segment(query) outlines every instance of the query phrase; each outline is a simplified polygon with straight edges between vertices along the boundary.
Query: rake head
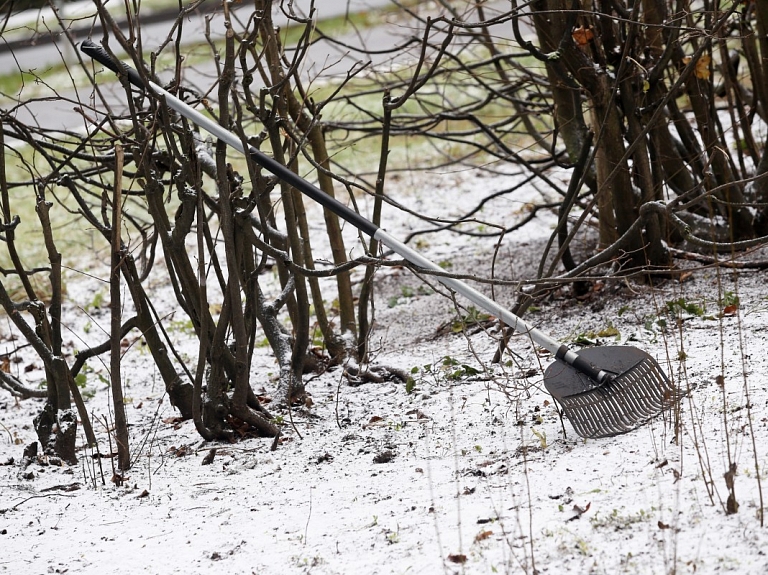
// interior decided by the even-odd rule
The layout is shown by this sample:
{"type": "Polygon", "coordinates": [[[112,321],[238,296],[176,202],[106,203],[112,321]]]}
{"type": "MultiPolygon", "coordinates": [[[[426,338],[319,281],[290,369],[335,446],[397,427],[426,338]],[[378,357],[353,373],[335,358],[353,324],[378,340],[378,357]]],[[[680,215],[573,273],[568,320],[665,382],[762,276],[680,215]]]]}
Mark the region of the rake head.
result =
{"type": "Polygon", "coordinates": [[[612,374],[611,378],[600,385],[561,360],[557,360],[546,369],[544,376],[545,387],[561,406],[578,435],[585,438],[595,438],[612,436],[630,431],[657,415],[675,399],[676,390],[659,365],[651,356],[639,349],[627,346],[608,346],[583,349],[576,353],[601,369],[612,374]]]}

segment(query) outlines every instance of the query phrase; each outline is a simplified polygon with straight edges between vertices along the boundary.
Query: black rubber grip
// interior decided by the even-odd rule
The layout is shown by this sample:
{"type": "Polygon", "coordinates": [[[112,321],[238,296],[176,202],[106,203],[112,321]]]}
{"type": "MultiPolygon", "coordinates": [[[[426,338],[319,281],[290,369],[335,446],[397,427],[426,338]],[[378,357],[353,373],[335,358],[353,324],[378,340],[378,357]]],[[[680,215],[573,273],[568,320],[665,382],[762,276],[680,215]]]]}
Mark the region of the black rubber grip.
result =
{"type": "Polygon", "coordinates": [[[563,344],[558,349],[555,355],[556,359],[560,360],[572,366],[573,368],[589,377],[594,381],[598,383],[602,383],[600,376],[601,369],[597,368],[589,361],[577,354],[577,357],[571,362],[566,362],[565,357],[566,353],[571,350],[567,346],[563,344]]]}
{"type": "Polygon", "coordinates": [[[266,154],[250,146],[248,152],[254,161],[279,178],[297,189],[303,194],[329,210],[372,238],[379,227],[359,214],[298,175],[266,154]]]}
{"type": "Polygon", "coordinates": [[[113,60],[103,47],[93,42],[88,38],[79,45],[82,52],[105,66],[117,74],[124,74],[128,78],[129,82],[138,88],[144,90],[146,89],[141,77],[136,70],[121,62],[117,62],[113,60]]]}

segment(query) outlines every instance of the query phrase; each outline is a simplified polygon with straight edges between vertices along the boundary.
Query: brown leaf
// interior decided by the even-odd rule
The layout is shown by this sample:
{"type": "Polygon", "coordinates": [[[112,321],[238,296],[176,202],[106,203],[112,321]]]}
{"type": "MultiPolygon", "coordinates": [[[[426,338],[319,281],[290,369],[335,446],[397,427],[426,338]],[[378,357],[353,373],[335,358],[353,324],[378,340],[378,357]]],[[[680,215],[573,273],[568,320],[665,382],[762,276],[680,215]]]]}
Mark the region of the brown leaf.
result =
{"type": "Polygon", "coordinates": [[[703,54],[696,63],[694,73],[698,79],[706,80],[710,78],[710,71],[709,67],[711,60],[710,56],[703,54]]]}
{"type": "Polygon", "coordinates": [[[585,28],[582,26],[573,30],[572,37],[575,43],[580,46],[584,46],[588,44],[590,40],[592,40],[594,36],[593,32],[589,28],[585,28]]]}
{"type": "Polygon", "coordinates": [[[694,273],[690,271],[684,271],[680,273],[678,277],[678,281],[681,283],[685,282],[693,278],[694,277],[694,273]]]}
{"type": "Polygon", "coordinates": [[[418,421],[419,418],[420,419],[429,419],[429,417],[423,413],[420,409],[413,409],[406,412],[406,415],[414,415],[418,421]]]}
{"type": "Polygon", "coordinates": [[[737,469],[737,465],[735,463],[731,463],[728,471],[724,474],[724,478],[726,483],[726,486],[729,491],[733,491],[734,487],[736,473],[737,469]]]}
{"type": "Polygon", "coordinates": [[[448,556],[448,560],[454,563],[460,564],[464,564],[467,560],[467,556],[463,554],[449,554],[448,556]]]}
{"type": "Polygon", "coordinates": [[[664,529],[669,529],[670,525],[663,523],[660,519],[657,524],[659,528],[659,529],[666,530],[664,529]]]}
{"type": "Polygon", "coordinates": [[[145,489],[144,489],[140,495],[137,498],[141,499],[149,496],[149,491],[145,489]]]}
{"type": "MultiPolygon", "coordinates": [[[[709,70],[709,66],[711,59],[708,55],[702,55],[696,63],[695,66],[694,73],[697,78],[705,80],[709,78],[710,74],[709,70]]],[[[692,57],[688,56],[682,59],[683,64],[688,65],[691,61],[692,57]]]]}
{"type": "Polygon", "coordinates": [[[390,463],[396,457],[396,453],[390,450],[384,450],[374,456],[373,461],[375,464],[379,464],[390,463]]]}
{"type": "Polygon", "coordinates": [[[591,506],[591,502],[588,502],[586,506],[583,508],[576,504],[573,505],[573,510],[575,514],[565,521],[567,522],[579,519],[581,516],[589,510],[591,506]]]}
{"type": "Polygon", "coordinates": [[[492,531],[488,530],[484,530],[477,534],[475,538],[475,542],[478,542],[489,538],[493,533],[492,531]]]}
{"type": "Polygon", "coordinates": [[[735,314],[738,308],[738,304],[733,304],[725,307],[722,312],[724,316],[728,316],[733,315],[735,314]]]}
{"type": "Polygon", "coordinates": [[[718,386],[722,388],[725,384],[724,377],[725,376],[720,375],[716,376],[716,382],[718,386]]]}
{"type": "Polygon", "coordinates": [[[10,357],[6,355],[0,359],[0,371],[7,373],[10,373],[10,357]]]}

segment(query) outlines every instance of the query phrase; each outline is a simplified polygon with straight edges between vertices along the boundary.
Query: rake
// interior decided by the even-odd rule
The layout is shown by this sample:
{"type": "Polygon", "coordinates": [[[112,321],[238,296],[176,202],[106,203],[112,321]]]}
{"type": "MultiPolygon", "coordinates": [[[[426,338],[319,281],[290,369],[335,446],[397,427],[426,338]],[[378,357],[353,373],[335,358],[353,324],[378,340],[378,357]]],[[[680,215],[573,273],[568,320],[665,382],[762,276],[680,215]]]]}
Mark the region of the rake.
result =
{"type": "MultiPolygon", "coordinates": [[[[606,437],[630,431],[660,413],[675,397],[675,388],[654,358],[642,350],[629,346],[611,346],[572,350],[526,322],[462,281],[436,274],[436,280],[501,320],[505,324],[554,355],[555,361],[544,372],[544,386],[558,403],[578,434],[585,438],[606,437]]],[[[390,235],[372,222],[338,201],[262,152],[250,146],[245,147],[241,139],[151,81],[145,84],[138,72],[122,63],[114,61],[104,49],[88,39],[81,43],[81,51],[117,74],[126,76],[131,84],[161,100],[177,112],[242,154],[250,156],[256,163],[361,231],[389,248],[412,264],[425,270],[443,273],[442,268],[390,235]]]]}

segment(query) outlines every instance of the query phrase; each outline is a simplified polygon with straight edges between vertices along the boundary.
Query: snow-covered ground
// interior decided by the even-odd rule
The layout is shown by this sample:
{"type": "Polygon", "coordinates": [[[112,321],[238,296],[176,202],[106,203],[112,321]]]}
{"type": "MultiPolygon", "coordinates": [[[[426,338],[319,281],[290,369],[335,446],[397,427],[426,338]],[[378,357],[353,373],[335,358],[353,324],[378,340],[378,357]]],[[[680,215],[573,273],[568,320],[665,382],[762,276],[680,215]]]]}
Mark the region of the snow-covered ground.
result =
{"type": "MultiPolygon", "coordinates": [[[[148,355],[136,344],[126,353],[123,371],[134,465],[124,486],[112,484],[111,459],[95,459],[83,448],[78,466],[68,467],[40,458],[23,467],[23,448],[36,440],[31,421],[43,403],[39,400],[19,401],[0,391],[0,572],[16,575],[52,573],[258,574],[313,573],[524,573],[763,574],[768,572],[768,529],[761,527],[762,494],[768,462],[768,363],[764,351],[767,310],[763,271],[740,270],[738,274],[679,263],[693,270],[681,281],[660,281],[654,287],[620,280],[602,282],[582,301],[559,292],[525,317],[560,340],[635,345],[655,356],[676,384],[688,392],[677,410],[627,434],[600,440],[581,440],[557,414],[553,400],[543,391],[541,370],[551,359],[537,354],[523,337],[513,338],[504,364],[491,365],[499,331],[492,321],[471,335],[444,328],[457,314],[451,301],[426,289],[406,270],[386,268],[379,275],[374,342],[377,363],[413,372],[414,390],[393,382],[349,387],[340,368],[310,380],[313,405],[285,415],[284,437],[274,452],[269,439],[248,438],[234,444],[203,443],[190,421],[177,421],[148,355]],[[736,464],[733,488],[739,512],[726,515],[726,472],[736,464]],[[201,463],[216,448],[212,464],[201,463]]],[[[424,183],[401,182],[412,208],[456,215],[489,192],[509,186],[516,178],[478,178],[448,173],[424,183]]],[[[496,259],[496,277],[532,279],[554,218],[542,211],[532,224],[506,237],[496,259]]],[[[436,261],[452,261],[452,271],[489,275],[494,242],[439,234],[424,236],[418,247],[436,261]]],[[[97,326],[109,324],[106,302],[93,302],[97,288],[85,279],[69,279],[70,303],[90,310],[69,324],[70,351],[103,340],[97,326]]],[[[94,364],[87,383],[89,408],[104,452],[108,452],[109,391],[97,375],[105,369],[94,364]]],[[[499,199],[484,215],[510,223],[538,193],[529,187],[499,199]]],[[[265,347],[254,360],[252,384],[269,394],[275,363],[265,347]]],[[[40,368],[23,349],[13,366],[28,383],[41,379],[40,368]]],[[[197,347],[182,323],[168,324],[182,351],[193,357],[197,347]]],[[[423,224],[389,213],[390,232],[399,237],[423,224]]],[[[512,304],[512,288],[496,289],[497,299],[512,304]]],[[[19,345],[0,336],[0,354],[19,345]]]]}

